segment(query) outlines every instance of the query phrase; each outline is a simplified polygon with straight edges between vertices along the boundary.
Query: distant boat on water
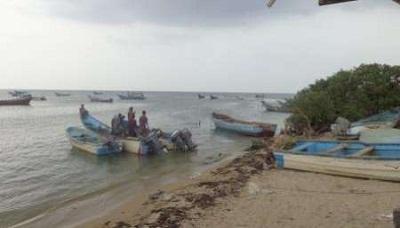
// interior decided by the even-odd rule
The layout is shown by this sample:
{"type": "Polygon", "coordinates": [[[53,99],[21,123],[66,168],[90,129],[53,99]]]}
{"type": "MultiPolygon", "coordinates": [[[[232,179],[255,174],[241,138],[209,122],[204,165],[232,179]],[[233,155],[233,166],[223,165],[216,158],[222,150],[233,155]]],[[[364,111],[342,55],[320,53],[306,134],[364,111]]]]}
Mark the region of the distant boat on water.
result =
{"type": "Polygon", "coordinates": [[[235,119],[225,114],[217,113],[213,112],[212,115],[213,120],[216,127],[217,128],[248,136],[263,137],[270,137],[274,136],[277,126],[276,124],[263,123],[257,122],[252,122],[235,119]]]}
{"type": "Polygon", "coordinates": [[[118,94],[119,98],[122,100],[144,100],[145,98],[144,94],[141,92],[128,92],[125,94],[118,94]]]}
{"type": "Polygon", "coordinates": [[[255,97],[258,98],[265,98],[265,94],[256,94],[255,97]]]}
{"type": "Polygon", "coordinates": [[[286,103],[283,101],[279,100],[275,100],[269,99],[268,101],[264,100],[261,100],[261,103],[262,105],[265,109],[265,111],[270,112],[285,112],[285,113],[289,112],[289,110],[286,106],[286,103]]]}
{"type": "Polygon", "coordinates": [[[104,92],[94,91],[93,94],[96,95],[102,95],[103,93],[104,92]]]}
{"type": "Polygon", "coordinates": [[[0,106],[4,106],[21,105],[30,105],[31,99],[32,101],[32,96],[28,95],[28,96],[14,98],[10,99],[0,100],[0,106]]]}
{"type": "Polygon", "coordinates": [[[72,94],[67,93],[57,92],[55,92],[55,95],[58,97],[67,97],[71,95],[72,94]]]}
{"type": "Polygon", "coordinates": [[[213,100],[219,99],[218,98],[218,97],[214,95],[210,95],[210,99],[213,100]]]}
{"type": "Polygon", "coordinates": [[[19,97],[29,95],[29,93],[25,91],[13,90],[15,91],[9,91],[9,94],[14,97],[19,97]]]}
{"type": "Polygon", "coordinates": [[[88,95],[90,96],[88,96],[91,102],[106,103],[112,103],[113,101],[113,99],[111,98],[104,98],[92,96],[88,95]]]}
{"type": "Polygon", "coordinates": [[[34,101],[46,101],[47,99],[47,98],[43,96],[37,97],[39,96],[33,96],[32,99],[34,101]]]}
{"type": "Polygon", "coordinates": [[[198,99],[204,99],[206,97],[204,95],[200,94],[198,94],[198,99]]]}
{"type": "Polygon", "coordinates": [[[395,181],[400,181],[400,152],[400,144],[374,143],[369,144],[361,142],[325,141],[306,140],[304,141],[299,141],[289,150],[278,150],[274,152],[277,166],[283,168],[321,173],[344,176],[372,179],[395,181]]]}

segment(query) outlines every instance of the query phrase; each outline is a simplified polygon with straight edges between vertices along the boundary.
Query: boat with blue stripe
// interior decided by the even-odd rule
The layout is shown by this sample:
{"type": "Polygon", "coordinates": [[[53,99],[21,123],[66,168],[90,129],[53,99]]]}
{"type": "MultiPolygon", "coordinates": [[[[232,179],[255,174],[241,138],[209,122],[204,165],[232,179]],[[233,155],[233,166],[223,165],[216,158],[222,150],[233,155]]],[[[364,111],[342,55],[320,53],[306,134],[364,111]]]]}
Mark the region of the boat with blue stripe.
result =
{"type": "Polygon", "coordinates": [[[394,143],[366,143],[357,141],[351,142],[345,141],[331,141],[306,140],[299,141],[289,150],[278,150],[274,152],[276,160],[276,165],[281,168],[315,172],[352,177],[356,177],[370,179],[375,179],[395,181],[400,181],[400,144],[394,143]]]}
{"type": "Polygon", "coordinates": [[[216,128],[248,136],[259,137],[270,137],[274,136],[277,126],[276,124],[263,123],[257,122],[252,122],[235,119],[225,114],[213,112],[212,117],[216,128]]]}
{"type": "Polygon", "coordinates": [[[72,146],[77,149],[97,155],[107,155],[120,153],[122,150],[122,146],[118,143],[113,140],[106,140],[97,136],[96,134],[90,131],[77,127],[68,127],[66,130],[67,135],[72,146]]]}

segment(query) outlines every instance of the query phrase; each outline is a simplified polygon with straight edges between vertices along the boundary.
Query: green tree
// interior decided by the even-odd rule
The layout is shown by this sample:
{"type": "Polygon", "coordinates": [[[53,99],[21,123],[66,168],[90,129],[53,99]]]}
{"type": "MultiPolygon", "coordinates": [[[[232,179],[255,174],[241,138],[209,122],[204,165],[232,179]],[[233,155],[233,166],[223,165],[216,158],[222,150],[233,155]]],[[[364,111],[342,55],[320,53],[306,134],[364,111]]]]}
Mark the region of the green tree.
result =
{"type": "Polygon", "coordinates": [[[390,109],[394,107],[400,106],[400,88],[398,79],[400,78],[400,66],[393,66],[378,64],[363,64],[351,70],[341,70],[328,78],[318,80],[313,84],[297,93],[292,99],[289,99],[287,105],[294,115],[305,115],[309,121],[312,128],[316,131],[323,131],[329,128],[330,124],[334,122],[337,117],[341,116],[353,121],[390,109]]]}

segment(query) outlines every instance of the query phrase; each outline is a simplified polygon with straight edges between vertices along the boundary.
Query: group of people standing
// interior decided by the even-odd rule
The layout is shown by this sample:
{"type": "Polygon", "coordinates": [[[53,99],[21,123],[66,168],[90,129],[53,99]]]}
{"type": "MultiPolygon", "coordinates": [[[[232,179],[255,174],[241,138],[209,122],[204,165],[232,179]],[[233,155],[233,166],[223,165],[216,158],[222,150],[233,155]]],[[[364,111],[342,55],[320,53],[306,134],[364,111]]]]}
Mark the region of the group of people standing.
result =
{"type": "Polygon", "coordinates": [[[124,114],[123,116],[120,112],[119,114],[114,116],[111,122],[112,132],[113,135],[126,136],[136,137],[140,135],[143,136],[147,136],[150,131],[148,120],[145,109],[142,111],[142,115],[139,119],[139,126],[137,123],[136,117],[136,113],[133,109],[133,107],[130,107],[127,115],[128,119],[126,120],[124,114]]]}

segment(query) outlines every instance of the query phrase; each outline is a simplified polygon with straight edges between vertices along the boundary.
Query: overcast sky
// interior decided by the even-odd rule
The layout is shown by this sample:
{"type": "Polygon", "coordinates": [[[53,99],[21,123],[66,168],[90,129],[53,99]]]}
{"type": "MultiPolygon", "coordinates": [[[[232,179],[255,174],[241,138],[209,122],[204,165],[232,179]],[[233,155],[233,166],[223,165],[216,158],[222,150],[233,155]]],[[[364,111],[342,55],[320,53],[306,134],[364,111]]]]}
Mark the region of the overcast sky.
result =
{"type": "Polygon", "coordinates": [[[366,0],[329,6],[319,7],[316,0],[278,0],[272,9],[266,8],[263,0],[35,0],[18,1],[0,1],[0,88],[53,89],[194,91],[281,92],[295,92],[320,78],[325,77],[341,69],[348,69],[363,63],[377,63],[400,64],[400,6],[389,0],[366,0]]]}

